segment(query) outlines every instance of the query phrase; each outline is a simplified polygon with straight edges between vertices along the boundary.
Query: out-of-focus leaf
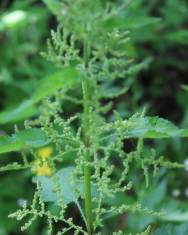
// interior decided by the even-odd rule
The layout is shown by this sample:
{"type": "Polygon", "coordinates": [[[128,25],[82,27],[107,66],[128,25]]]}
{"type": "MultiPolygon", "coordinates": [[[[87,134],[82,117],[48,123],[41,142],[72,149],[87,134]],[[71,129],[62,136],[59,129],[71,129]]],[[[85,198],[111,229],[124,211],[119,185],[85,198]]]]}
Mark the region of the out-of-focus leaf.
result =
{"type": "Polygon", "coordinates": [[[26,129],[17,133],[16,133],[11,136],[1,136],[0,139],[0,153],[5,153],[9,152],[16,151],[26,148],[36,148],[41,147],[49,143],[49,141],[47,137],[44,132],[40,129],[36,128],[31,128],[33,129],[26,129]]]}
{"type": "Polygon", "coordinates": [[[143,61],[142,62],[135,65],[133,65],[128,69],[126,73],[130,75],[131,74],[135,74],[141,71],[142,70],[146,69],[146,67],[147,69],[150,63],[151,63],[152,59],[153,58],[149,57],[147,58],[143,61]]]}
{"type": "Polygon", "coordinates": [[[176,99],[178,104],[179,105],[183,108],[186,109],[187,107],[188,96],[188,92],[186,90],[182,90],[182,89],[178,91],[176,95],[176,99]]]}
{"type": "Polygon", "coordinates": [[[38,111],[36,106],[34,105],[32,100],[26,100],[17,107],[9,110],[4,110],[4,111],[0,113],[0,124],[4,124],[13,122],[17,122],[28,118],[35,115],[38,111]]]}
{"type": "Polygon", "coordinates": [[[62,6],[61,2],[57,0],[43,0],[43,1],[47,6],[48,8],[54,15],[59,16],[61,14],[62,6]]]}
{"type": "Polygon", "coordinates": [[[163,226],[163,227],[158,229],[153,233],[151,234],[154,235],[173,235],[171,234],[176,235],[187,235],[188,233],[188,225],[186,222],[185,224],[179,225],[169,225],[163,226]]]}
{"type": "Polygon", "coordinates": [[[184,222],[188,221],[188,212],[183,212],[179,210],[175,211],[172,211],[164,213],[164,217],[163,215],[160,219],[164,221],[175,222],[184,222]]]}
{"type": "MultiPolygon", "coordinates": [[[[146,189],[145,187],[144,190],[139,187],[139,200],[143,208],[147,208],[153,211],[158,211],[158,207],[161,203],[165,197],[166,189],[166,180],[164,180],[160,182],[159,181],[153,182],[153,185],[150,185],[150,187],[146,189]]],[[[128,214],[127,222],[129,227],[133,229],[135,228],[135,225],[139,231],[141,231],[154,222],[156,218],[154,216],[144,215],[144,217],[142,213],[133,214],[132,213],[128,214]]]]}
{"type": "Polygon", "coordinates": [[[157,186],[157,188],[155,184],[152,188],[148,188],[148,190],[144,190],[146,191],[142,193],[141,198],[141,202],[142,206],[150,209],[155,210],[155,207],[160,204],[163,199],[164,199],[166,192],[167,184],[166,180],[162,180],[164,181],[159,182],[157,186]]]}
{"type": "Polygon", "coordinates": [[[169,198],[162,204],[160,211],[161,211],[161,216],[159,218],[160,220],[168,222],[184,222],[188,221],[188,214],[187,209],[188,209],[187,205],[188,204],[181,201],[169,198]]]}
{"type": "Polygon", "coordinates": [[[50,96],[54,94],[57,90],[65,88],[65,89],[69,88],[75,84],[79,82],[79,78],[77,70],[71,67],[67,67],[48,76],[41,81],[40,81],[38,89],[34,92],[32,97],[29,99],[24,101],[18,106],[14,108],[8,110],[4,110],[4,111],[0,113],[0,124],[5,124],[10,122],[14,122],[21,121],[34,115],[37,114],[37,109],[36,104],[44,98],[48,96],[50,96]]]}
{"type": "Polygon", "coordinates": [[[128,17],[125,15],[123,16],[114,16],[109,18],[103,22],[103,27],[107,29],[108,30],[115,28],[123,29],[127,29],[140,28],[153,24],[157,23],[162,19],[150,17],[138,17],[140,16],[134,17],[128,17]]]}
{"type": "Polygon", "coordinates": [[[17,27],[21,24],[24,24],[26,20],[27,16],[27,13],[25,11],[21,10],[15,10],[17,11],[13,11],[9,13],[4,14],[0,19],[0,29],[9,28],[13,28],[17,27]]]}
{"type": "Polygon", "coordinates": [[[182,85],[182,88],[187,91],[188,91],[188,85],[182,85]]]}
{"type": "Polygon", "coordinates": [[[165,35],[165,39],[166,39],[170,42],[175,43],[187,45],[188,43],[188,31],[186,30],[179,30],[177,31],[168,33],[165,35]]]}

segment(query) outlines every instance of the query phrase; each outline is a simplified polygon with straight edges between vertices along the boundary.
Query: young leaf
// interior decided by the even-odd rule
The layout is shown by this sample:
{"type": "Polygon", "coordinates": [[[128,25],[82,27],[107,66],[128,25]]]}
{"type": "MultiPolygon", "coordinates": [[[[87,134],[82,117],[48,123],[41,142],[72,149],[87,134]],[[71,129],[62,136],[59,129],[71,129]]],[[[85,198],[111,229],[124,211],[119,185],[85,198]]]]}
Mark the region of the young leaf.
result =
{"type": "Polygon", "coordinates": [[[36,128],[31,128],[33,129],[26,129],[10,136],[1,136],[0,139],[0,153],[4,153],[21,150],[21,149],[26,148],[36,148],[41,147],[49,143],[49,141],[47,137],[44,132],[40,129],[36,128]]]}

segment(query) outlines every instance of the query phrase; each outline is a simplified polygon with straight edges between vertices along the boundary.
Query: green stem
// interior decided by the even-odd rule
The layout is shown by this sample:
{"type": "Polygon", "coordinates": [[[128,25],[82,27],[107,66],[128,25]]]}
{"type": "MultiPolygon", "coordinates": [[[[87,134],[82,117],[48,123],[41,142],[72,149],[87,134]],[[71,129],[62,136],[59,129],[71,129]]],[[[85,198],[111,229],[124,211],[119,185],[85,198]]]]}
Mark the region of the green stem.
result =
{"type": "MultiPolygon", "coordinates": [[[[90,144],[90,130],[89,132],[90,126],[89,122],[90,118],[89,119],[90,111],[90,96],[91,98],[90,91],[90,87],[89,83],[88,78],[84,78],[82,82],[83,97],[84,103],[84,112],[83,121],[84,141],[86,149],[85,158],[84,171],[85,191],[85,211],[86,215],[87,225],[88,235],[92,235],[93,230],[92,211],[91,191],[91,168],[90,161],[91,163],[91,158],[89,150],[90,144]]],[[[84,47],[84,56],[85,68],[86,70],[88,66],[89,54],[89,46],[87,42],[85,42],[84,47]]]]}

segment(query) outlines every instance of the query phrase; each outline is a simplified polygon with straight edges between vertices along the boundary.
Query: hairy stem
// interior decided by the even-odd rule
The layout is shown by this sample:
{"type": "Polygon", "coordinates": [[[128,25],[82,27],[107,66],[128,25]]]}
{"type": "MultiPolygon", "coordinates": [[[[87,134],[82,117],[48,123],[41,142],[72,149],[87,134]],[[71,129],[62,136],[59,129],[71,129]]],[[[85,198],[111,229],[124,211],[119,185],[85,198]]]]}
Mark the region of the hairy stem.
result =
{"type": "MultiPolygon", "coordinates": [[[[90,130],[89,132],[90,127],[89,123],[90,117],[89,119],[90,111],[90,96],[91,98],[90,92],[90,88],[88,78],[84,78],[82,82],[83,97],[84,103],[84,110],[83,123],[84,137],[84,141],[86,148],[85,158],[84,171],[85,191],[85,211],[86,215],[87,225],[88,235],[92,235],[93,227],[92,214],[92,210],[91,191],[91,165],[90,167],[91,158],[89,150],[90,144],[90,130]]],[[[87,42],[85,42],[84,47],[84,57],[85,67],[87,70],[88,65],[89,55],[89,46],[87,42]]]]}

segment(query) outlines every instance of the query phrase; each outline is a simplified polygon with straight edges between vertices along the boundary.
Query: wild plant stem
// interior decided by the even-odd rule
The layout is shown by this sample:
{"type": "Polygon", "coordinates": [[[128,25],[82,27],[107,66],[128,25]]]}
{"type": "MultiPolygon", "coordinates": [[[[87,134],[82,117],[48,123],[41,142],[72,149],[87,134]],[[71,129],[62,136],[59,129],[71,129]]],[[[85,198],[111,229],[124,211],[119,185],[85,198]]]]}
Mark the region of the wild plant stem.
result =
{"type": "MultiPolygon", "coordinates": [[[[85,191],[85,211],[86,215],[87,225],[88,235],[92,235],[93,230],[92,211],[91,189],[91,164],[90,166],[91,161],[90,150],[89,152],[90,144],[90,122],[89,124],[90,117],[89,119],[90,111],[90,96],[91,98],[90,91],[90,87],[89,82],[87,77],[83,79],[82,84],[83,95],[84,107],[83,123],[84,137],[84,141],[86,149],[85,158],[84,171],[85,191]]],[[[89,56],[89,47],[88,42],[84,42],[84,56],[85,68],[87,71],[89,56]]]]}

